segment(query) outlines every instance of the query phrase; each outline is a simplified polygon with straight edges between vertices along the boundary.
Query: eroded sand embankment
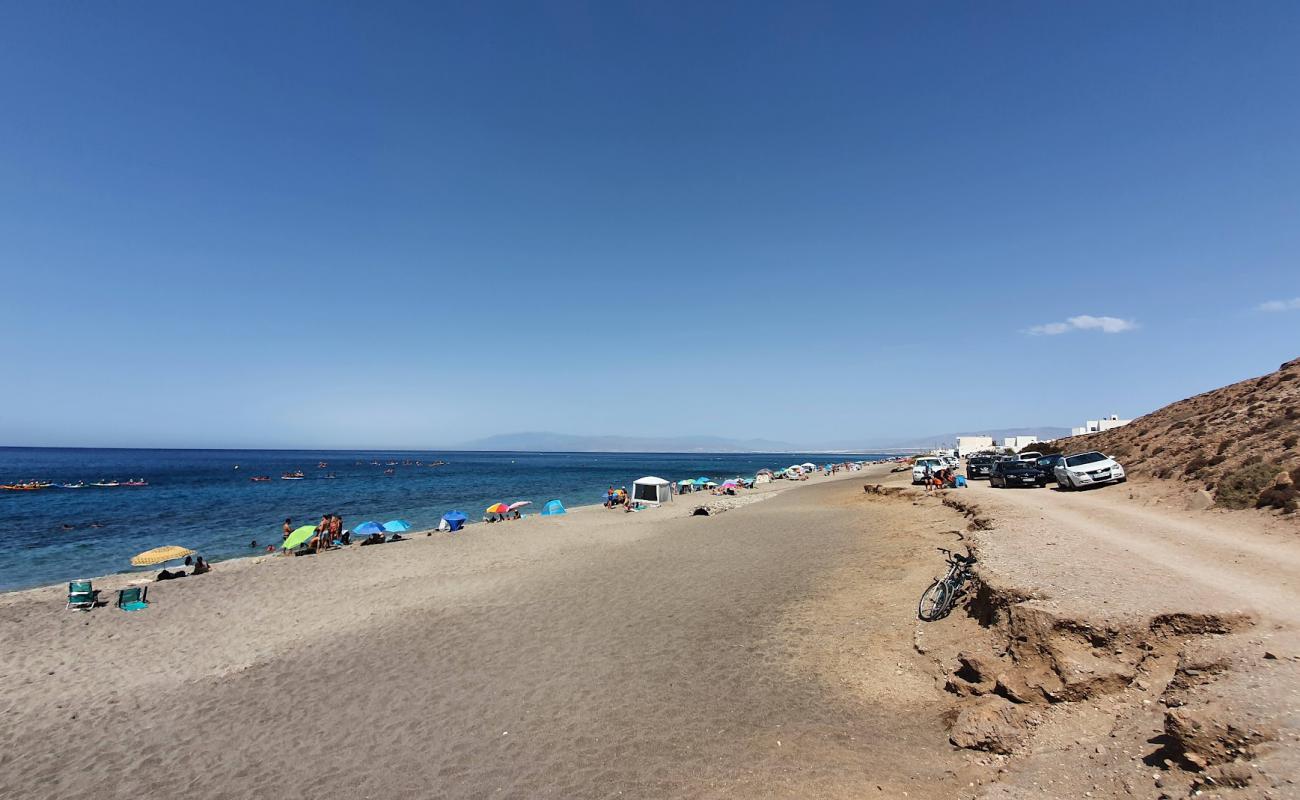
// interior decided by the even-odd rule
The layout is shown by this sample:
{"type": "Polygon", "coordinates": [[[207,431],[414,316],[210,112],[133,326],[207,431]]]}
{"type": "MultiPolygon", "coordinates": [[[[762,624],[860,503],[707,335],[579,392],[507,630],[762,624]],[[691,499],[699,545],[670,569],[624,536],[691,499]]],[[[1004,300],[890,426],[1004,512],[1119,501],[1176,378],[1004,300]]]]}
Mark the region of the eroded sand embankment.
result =
{"type": "Polygon", "coordinates": [[[1296,797],[1300,652],[1295,631],[1295,541],[1270,524],[1252,528],[1251,519],[1164,513],[1137,503],[1125,487],[1070,495],[1044,490],[994,490],[979,483],[970,490],[914,499],[922,506],[945,504],[962,515],[980,556],[978,588],[966,608],[969,618],[935,625],[980,623],[961,652],[948,653],[944,687],[963,701],[952,722],[952,742],[981,753],[998,775],[972,794],[979,797],[1296,797]]]}

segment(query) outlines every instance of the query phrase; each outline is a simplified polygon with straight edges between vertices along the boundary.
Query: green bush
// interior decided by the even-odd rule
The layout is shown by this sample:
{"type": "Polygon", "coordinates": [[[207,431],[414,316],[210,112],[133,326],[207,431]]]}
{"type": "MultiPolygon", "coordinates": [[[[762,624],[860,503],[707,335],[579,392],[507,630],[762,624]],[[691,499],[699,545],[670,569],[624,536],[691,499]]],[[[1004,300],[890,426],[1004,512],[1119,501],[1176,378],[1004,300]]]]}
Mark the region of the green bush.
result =
{"type": "Polygon", "coordinates": [[[1255,507],[1263,491],[1270,486],[1274,477],[1279,471],[1278,465],[1265,463],[1252,463],[1224,476],[1218,487],[1216,495],[1216,506],[1232,509],[1243,509],[1255,507]]]}

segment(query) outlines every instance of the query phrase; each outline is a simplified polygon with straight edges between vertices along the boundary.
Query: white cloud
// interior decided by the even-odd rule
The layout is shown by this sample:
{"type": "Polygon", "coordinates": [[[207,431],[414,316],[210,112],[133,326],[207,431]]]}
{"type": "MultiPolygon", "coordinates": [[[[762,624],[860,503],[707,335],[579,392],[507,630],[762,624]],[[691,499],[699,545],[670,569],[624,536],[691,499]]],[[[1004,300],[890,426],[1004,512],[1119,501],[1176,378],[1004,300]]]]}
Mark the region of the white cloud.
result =
{"type": "Polygon", "coordinates": [[[1267,312],[1278,312],[1294,310],[1300,310],[1300,297],[1287,300],[1274,300],[1265,302],[1259,305],[1259,310],[1267,312]]]}
{"type": "Polygon", "coordinates": [[[1032,335],[1057,335],[1076,330],[1098,330],[1108,334],[1120,333],[1133,330],[1138,326],[1135,321],[1106,316],[1081,315],[1068,318],[1065,322],[1055,322],[1038,325],[1029,328],[1027,332],[1032,335]]]}

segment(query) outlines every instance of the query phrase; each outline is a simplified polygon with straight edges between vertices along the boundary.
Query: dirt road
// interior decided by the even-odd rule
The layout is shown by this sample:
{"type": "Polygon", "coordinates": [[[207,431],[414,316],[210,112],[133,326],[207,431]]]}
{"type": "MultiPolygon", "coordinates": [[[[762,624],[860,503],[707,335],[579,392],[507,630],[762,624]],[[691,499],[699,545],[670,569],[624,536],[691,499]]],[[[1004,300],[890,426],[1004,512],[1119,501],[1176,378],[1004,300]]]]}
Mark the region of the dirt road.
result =
{"type": "Polygon", "coordinates": [[[1144,504],[1127,483],[1074,492],[1045,489],[994,489],[982,481],[973,481],[969,496],[998,521],[999,535],[986,537],[981,549],[985,561],[993,566],[1015,567],[1020,581],[1063,603],[1114,608],[1124,613],[1158,613],[1194,605],[1208,611],[1249,613],[1254,617],[1300,626],[1300,537],[1253,513],[1185,511],[1144,504]],[[1026,563],[1025,547],[1051,552],[1026,563]]]}

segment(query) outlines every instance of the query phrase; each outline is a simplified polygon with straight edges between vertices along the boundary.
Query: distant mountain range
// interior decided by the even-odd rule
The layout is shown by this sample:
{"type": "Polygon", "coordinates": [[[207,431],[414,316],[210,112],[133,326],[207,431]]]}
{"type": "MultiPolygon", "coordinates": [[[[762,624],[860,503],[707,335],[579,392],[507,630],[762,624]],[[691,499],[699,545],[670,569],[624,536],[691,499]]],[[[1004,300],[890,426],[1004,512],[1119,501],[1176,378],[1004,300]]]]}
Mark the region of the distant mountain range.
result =
{"type": "Polygon", "coordinates": [[[879,443],[874,446],[886,449],[929,449],[940,445],[952,446],[958,436],[989,436],[999,443],[1004,438],[1019,436],[1036,436],[1041,442],[1071,435],[1071,429],[1063,427],[1039,426],[1001,429],[969,429],[959,432],[952,432],[879,443]]]}
{"type": "Polygon", "coordinates": [[[869,453],[890,450],[918,449],[926,450],[939,445],[951,446],[958,435],[988,435],[998,439],[1021,435],[1034,435],[1043,440],[1069,435],[1070,429],[1044,426],[988,430],[973,430],[899,440],[876,442],[853,447],[844,442],[797,445],[789,442],[757,438],[751,439],[736,439],[713,436],[655,437],[576,435],[547,432],[525,432],[495,435],[460,444],[455,449],[493,451],[581,452],[624,452],[715,453],[770,452],[776,453],[813,452],[869,453]]]}
{"type": "Polygon", "coordinates": [[[737,452],[794,452],[800,449],[788,443],[762,439],[735,439],[709,436],[655,437],[609,436],[589,436],[539,432],[523,432],[491,436],[462,444],[457,449],[556,452],[700,452],[714,453],[737,452]]]}

